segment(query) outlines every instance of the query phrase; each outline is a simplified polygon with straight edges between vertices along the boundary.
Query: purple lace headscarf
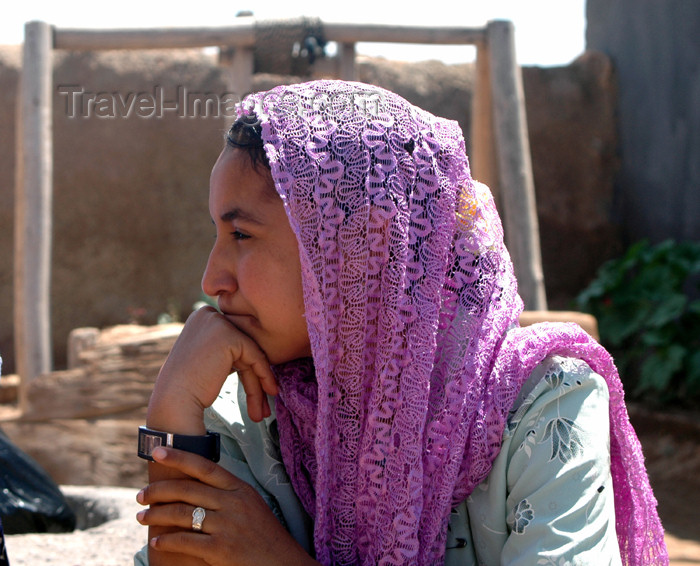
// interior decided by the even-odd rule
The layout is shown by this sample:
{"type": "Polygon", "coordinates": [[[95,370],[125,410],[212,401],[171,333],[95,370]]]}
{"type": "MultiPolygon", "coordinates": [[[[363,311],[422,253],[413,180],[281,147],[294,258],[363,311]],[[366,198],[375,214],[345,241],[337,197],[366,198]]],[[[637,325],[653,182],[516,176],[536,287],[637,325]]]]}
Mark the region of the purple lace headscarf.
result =
{"type": "Polygon", "coordinates": [[[522,383],[545,357],[554,354],[582,358],[607,380],[610,391],[611,445],[617,531],[624,564],[661,564],[667,561],[663,537],[638,440],[629,423],[617,372],[608,353],[575,325],[542,324],[522,330],[516,326],[522,306],[498,215],[488,189],[471,179],[460,126],[416,108],[397,95],[373,86],[335,81],[317,81],[250,95],[238,111],[257,113],[274,180],[299,243],[307,321],[313,357],[276,368],[280,389],[277,410],[283,459],[299,499],[314,520],[314,541],[318,560],[324,564],[432,565],[443,562],[449,514],[489,473],[501,443],[507,416],[522,383]]]}

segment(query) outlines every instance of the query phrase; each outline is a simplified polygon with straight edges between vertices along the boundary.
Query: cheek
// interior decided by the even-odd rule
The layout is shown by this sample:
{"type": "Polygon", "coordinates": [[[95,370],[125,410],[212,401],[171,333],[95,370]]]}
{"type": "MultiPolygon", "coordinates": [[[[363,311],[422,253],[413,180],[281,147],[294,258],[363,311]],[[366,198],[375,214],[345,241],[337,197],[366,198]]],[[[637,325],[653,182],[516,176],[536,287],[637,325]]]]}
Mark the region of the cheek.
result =
{"type": "MultiPolygon", "coordinates": [[[[255,302],[258,309],[270,311],[284,307],[288,309],[292,307],[291,300],[301,289],[300,278],[300,271],[292,269],[286,262],[279,261],[279,258],[267,256],[263,257],[251,253],[251,256],[241,259],[238,265],[238,283],[241,290],[251,302],[255,302]]],[[[276,316],[283,316],[283,312],[278,311],[276,316]]]]}
{"type": "Polygon", "coordinates": [[[273,269],[269,266],[269,262],[264,261],[252,254],[239,259],[237,270],[237,277],[239,286],[246,296],[251,298],[263,296],[269,291],[270,280],[276,276],[273,269]]]}
{"type": "MultiPolygon", "coordinates": [[[[296,256],[289,255],[269,264],[266,272],[260,276],[264,287],[260,292],[266,293],[271,309],[273,304],[277,310],[274,315],[288,324],[294,323],[305,314],[301,277],[301,268],[296,256]]],[[[296,250],[289,250],[289,254],[296,253],[296,250]]]]}

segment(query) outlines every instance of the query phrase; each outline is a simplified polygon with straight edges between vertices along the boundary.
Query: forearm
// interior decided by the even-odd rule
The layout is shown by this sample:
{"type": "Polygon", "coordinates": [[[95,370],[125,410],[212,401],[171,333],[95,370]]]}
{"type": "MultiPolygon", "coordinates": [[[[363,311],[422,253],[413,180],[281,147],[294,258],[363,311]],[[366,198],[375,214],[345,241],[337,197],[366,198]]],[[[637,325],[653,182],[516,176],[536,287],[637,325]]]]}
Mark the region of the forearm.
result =
{"type": "MultiPolygon", "coordinates": [[[[174,396],[168,392],[168,382],[169,376],[163,373],[167,371],[165,366],[160,374],[149,404],[146,421],[148,427],[157,430],[186,435],[200,435],[206,433],[203,421],[203,407],[198,403],[186,395],[181,394],[174,396]]],[[[201,559],[159,551],[149,548],[149,566],[202,566],[206,564],[201,559]]],[[[188,477],[184,473],[150,461],[148,467],[149,483],[169,479],[180,479],[188,477]]],[[[180,530],[176,527],[170,527],[150,526],[148,533],[149,540],[168,532],[175,532],[180,530]]]]}
{"type": "MultiPolygon", "coordinates": [[[[191,435],[202,435],[206,432],[203,420],[204,410],[215,401],[227,377],[235,366],[240,375],[246,375],[248,384],[255,398],[265,401],[264,393],[259,381],[266,380],[274,385],[274,378],[264,354],[251,339],[242,333],[226,319],[212,309],[204,308],[191,315],[162,368],[154,387],[148,409],[146,423],[149,428],[176,434],[191,435]]],[[[181,504],[186,493],[183,487],[182,494],[171,495],[165,504],[173,504],[180,514],[178,522],[149,522],[149,540],[159,536],[161,547],[173,548],[172,544],[184,535],[193,536],[188,532],[190,517],[183,519],[181,504]],[[156,525],[179,524],[177,528],[156,525]],[[176,533],[169,536],[161,536],[167,533],[176,533]]],[[[186,566],[207,564],[202,560],[157,551],[150,547],[149,558],[151,566],[186,566]]],[[[149,484],[163,485],[165,480],[192,479],[187,470],[178,470],[155,463],[149,463],[149,484]]],[[[258,420],[264,416],[264,408],[259,401],[254,412],[258,420]]],[[[196,501],[188,500],[187,506],[192,505],[199,505],[196,501]]]]}

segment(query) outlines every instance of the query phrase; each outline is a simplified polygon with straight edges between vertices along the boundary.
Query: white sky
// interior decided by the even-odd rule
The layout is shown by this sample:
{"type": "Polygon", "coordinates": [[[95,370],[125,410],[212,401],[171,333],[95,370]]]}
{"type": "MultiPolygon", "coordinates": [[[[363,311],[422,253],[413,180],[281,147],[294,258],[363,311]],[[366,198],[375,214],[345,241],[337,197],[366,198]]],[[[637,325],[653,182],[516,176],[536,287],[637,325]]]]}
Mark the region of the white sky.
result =
{"type": "MultiPolygon", "coordinates": [[[[252,10],[257,18],[277,18],[307,16],[335,22],[370,22],[374,23],[434,26],[480,26],[492,19],[509,19],[515,23],[517,57],[520,64],[545,66],[567,64],[583,52],[585,27],[585,0],[425,0],[413,8],[409,8],[409,1],[355,0],[217,0],[194,2],[162,2],[143,0],[122,0],[115,2],[100,3],[93,0],[29,0],[4,2],[0,19],[0,44],[20,44],[23,39],[24,22],[38,19],[60,27],[114,27],[223,26],[241,10],[252,10]]],[[[384,57],[388,59],[410,61],[438,59],[448,63],[464,62],[473,59],[473,50],[467,47],[359,43],[357,47],[359,53],[384,57]]]]}

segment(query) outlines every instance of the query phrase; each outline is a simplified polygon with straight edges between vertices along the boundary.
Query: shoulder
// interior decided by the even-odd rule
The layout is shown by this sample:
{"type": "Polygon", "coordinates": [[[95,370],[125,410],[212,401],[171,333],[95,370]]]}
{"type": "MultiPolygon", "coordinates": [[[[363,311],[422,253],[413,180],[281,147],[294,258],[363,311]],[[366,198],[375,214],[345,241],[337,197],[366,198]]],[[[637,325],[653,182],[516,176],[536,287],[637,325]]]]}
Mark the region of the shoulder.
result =
{"type": "Polygon", "coordinates": [[[565,417],[574,417],[579,420],[583,419],[591,413],[608,413],[609,393],[605,379],[597,373],[583,360],[567,357],[553,356],[546,359],[536,367],[521,389],[510,412],[504,438],[509,438],[526,421],[530,421],[533,417],[554,408],[557,414],[565,413],[565,417]]]}
{"type": "Polygon", "coordinates": [[[504,435],[503,456],[507,458],[509,483],[521,481],[530,473],[544,481],[546,476],[539,473],[546,468],[553,474],[561,473],[563,467],[575,465],[585,467],[593,466],[602,474],[609,466],[609,394],[605,380],[580,359],[553,357],[546,360],[536,368],[521,394],[512,411],[504,435]]]}

